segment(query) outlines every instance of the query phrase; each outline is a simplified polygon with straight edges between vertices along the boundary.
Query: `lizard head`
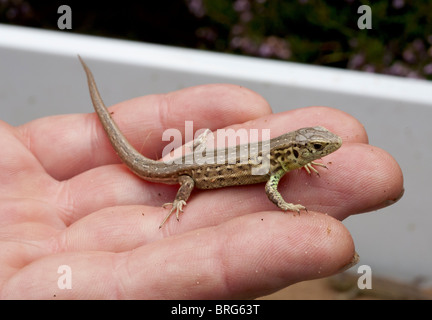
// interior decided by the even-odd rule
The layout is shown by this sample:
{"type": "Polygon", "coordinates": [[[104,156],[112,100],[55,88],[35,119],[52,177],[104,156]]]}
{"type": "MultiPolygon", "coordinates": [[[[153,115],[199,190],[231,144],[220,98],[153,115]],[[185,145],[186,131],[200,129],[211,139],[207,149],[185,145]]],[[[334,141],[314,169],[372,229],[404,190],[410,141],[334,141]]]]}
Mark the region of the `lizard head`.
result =
{"type": "Polygon", "coordinates": [[[288,171],[302,167],[311,162],[335,151],[340,148],[342,144],[342,140],[340,137],[323,127],[318,126],[316,127],[312,127],[302,128],[289,134],[290,136],[286,143],[279,144],[272,152],[273,152],[276,161],[281,164],[284,169],[288,171]]]}
{"type": "Polygon", "coordinates": [[[297,150],[298,154],[297,162],[301,167],[312,161],[318,159],[331,153],[340,148],[342,144],[342,140],[340,137],[323,127],[319,126],[317,127],[307,128],[303,128],[296,131],[295,140],[293,151],[295,156],[295,150],[297,150]]]}

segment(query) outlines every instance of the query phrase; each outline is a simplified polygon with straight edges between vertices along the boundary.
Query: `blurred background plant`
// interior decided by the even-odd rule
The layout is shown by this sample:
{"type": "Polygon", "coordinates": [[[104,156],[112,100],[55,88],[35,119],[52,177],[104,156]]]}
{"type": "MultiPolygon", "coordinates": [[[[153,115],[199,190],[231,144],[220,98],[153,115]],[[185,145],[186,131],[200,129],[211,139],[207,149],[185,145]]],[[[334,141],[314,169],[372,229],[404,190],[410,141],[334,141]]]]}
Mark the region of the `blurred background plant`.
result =
{"type": "Polygon", "coordinates": [[[51,0],[0,0],[0,22],[12,24],[57,30],[58,6],[68,4],[72,10],[72,30],[62,32],[75,32],[140,41],[281,60],[380,73],[413,78],[432,79],[432,0],[384,0],[367,1],[353,0],[299,0],[295,1],[273,0],[172,0],[115,2],[97,1],[75,1],[68,3],[51,0]],[[357,22],[362,14],[357,12],[360,5],[369,5],[372,11],[372,29],[358,29],[357,22]]]}

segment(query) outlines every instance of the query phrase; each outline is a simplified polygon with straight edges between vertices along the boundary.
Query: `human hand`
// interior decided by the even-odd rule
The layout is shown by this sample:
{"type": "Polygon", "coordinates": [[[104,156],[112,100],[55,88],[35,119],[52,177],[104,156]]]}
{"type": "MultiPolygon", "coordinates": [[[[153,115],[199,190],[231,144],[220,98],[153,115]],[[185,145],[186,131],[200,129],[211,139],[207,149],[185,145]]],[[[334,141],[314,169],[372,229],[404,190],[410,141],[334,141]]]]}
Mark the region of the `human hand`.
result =
{"type": "Polygon", "coordinates": [[[127,101],[110,108],[115,121],[132,144],[150,158],[157,158],[165,145],[160,138],[166,128],[184,129],[184,120],[194,120],[194,128],[271,128],[273,137],[302,127],[322,125],[343,138],[343,147],[323,159],[329,170],[318,168],[322,177],[310,176],[303,170],[288,173],[278,187],[286,201],[304,204],[309,211],[300,214],[284,213],[268,200],[262,184],[205,191],[194,190],[179,221],[170,218],[162,229],[157,228],[167,211],[160,206],[173,200],[178,187],[147,182],[138,178],[119,162],[95,114],[66,115],[41,118],[16,128],[0,121],[0,238],[1,298],[128,299],[215,299],[252,298],[267,294],[297,282],[335,274],[355,260],[354,244],[349,233],[340,221],[352,214],[374,210],[395,202],[402,193],[403,179],[399,165],[385,151],[367,144],[367,135],[359,122],[344,112],[324,107],[313,107],[272,114],[269,106],[260,96],[244,88],[228,85],[208,85],[185,89],[165,95],[152,95],[127,101]],[[71,289],[59,289],[59,266],[69,266],[71,289]]]}

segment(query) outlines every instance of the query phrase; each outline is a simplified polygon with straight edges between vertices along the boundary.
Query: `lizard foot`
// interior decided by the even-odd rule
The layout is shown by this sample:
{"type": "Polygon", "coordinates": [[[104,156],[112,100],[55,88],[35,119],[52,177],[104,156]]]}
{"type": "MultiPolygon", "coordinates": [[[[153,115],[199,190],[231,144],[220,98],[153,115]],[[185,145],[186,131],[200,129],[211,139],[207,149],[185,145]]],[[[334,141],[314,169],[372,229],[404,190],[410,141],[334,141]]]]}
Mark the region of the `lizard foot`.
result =
{"type": "Polygon", "coordinates": [[[161,206],[165,208],[165,207],[170,205],[172,206],[169,212],[164,219],[160,225],[159,228],[159,230],[168,219],[175,210],[176,212],[176,218],[178,222],[179,220],[179,216],[180,212],[183,212],[183,206],[186,205],[186,201],[182,200],[174,200],[174,202],[172,203],[166,203],[161,206]]]}
{"type": "Polygon", "coordinates": [[[314,168],[313,165],[318,166],[320,166],[327,169],[327,165],[326,167],[324,164],[317,162],[311,162],[307,164],[303,167],[306,170],[309,175],[311,174],[311,170],[315,172],[319,177],[320,175],[317,169],[314,168]]]}
{"type": "Polygon", "coordinates": [[[280,204],[278,204],[278,206],[279,208],[285,211],[293,211],[298,213],[299,214],[300,214],[300,210],[304,210],[307,212],[307,208],[299,204],[285,203],[287,202],[280,204]]]}

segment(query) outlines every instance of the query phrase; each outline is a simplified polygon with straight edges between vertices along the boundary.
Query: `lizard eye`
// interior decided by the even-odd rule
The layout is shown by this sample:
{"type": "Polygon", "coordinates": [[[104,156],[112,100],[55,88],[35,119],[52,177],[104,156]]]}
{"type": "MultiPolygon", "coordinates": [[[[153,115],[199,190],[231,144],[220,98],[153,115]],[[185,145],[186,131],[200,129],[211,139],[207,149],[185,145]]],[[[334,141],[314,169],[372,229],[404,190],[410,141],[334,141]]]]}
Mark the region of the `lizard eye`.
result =
{"type": "Polygon", "coordinates": [[[323,144],[315,143],[314,142],[313,146],[315,150],[319,151],[323,149],[324,147],[324,145],[323,144]]]}

